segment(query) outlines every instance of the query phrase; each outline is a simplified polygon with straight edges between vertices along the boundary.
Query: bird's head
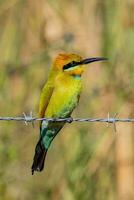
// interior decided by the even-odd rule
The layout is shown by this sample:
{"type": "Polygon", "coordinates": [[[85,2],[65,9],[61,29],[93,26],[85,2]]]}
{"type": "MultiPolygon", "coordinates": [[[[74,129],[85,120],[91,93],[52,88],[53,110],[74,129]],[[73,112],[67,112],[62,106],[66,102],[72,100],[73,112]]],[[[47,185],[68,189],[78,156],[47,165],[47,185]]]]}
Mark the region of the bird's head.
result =
{"type": "Polygon", "coordinates": [[[88,58],[84,59],[80,56],[76,54],[59,54],[56,58],[54,62],[53,67],[56,70],[61,71],[70,75],[75,75],[73,76],[77,75],[79,76],[84,72],[85,68],[85,65],[89,64],[89,63],[98,61],[107,60],[107,59],[102,57],[88,58]]]}

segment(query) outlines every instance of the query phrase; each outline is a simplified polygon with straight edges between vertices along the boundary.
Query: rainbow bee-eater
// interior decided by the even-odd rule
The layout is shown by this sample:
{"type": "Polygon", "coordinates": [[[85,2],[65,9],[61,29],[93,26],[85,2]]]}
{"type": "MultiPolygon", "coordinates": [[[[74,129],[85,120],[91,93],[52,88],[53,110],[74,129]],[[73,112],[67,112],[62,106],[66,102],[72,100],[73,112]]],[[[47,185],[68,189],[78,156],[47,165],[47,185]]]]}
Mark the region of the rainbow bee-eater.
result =
{"type": "MultiPolygon", "coordinates": [[[[80,56],[76,54],[59,54],[54,61],[52,65],[48,79],[42,90],[39,106],[39,117],[54,118],[65,118],[69,117],[76,106],[77,106],[81,92],[82,88],[82,83],[81,76],[83,73],[87,64],[98,61],[106,60],[106,58],[101,57],[84,59],[80,56]]],[[[57,134],[61,129],[64,126],[65,122],[58,122],[42,121],[40,124],[40,133],[39,140],[36,146],[35,151],[32,168],[32,174],[34,174],[34,171],[42,171],[44,167],[44,163],[46,155],[51,143],[57,134]]]]}

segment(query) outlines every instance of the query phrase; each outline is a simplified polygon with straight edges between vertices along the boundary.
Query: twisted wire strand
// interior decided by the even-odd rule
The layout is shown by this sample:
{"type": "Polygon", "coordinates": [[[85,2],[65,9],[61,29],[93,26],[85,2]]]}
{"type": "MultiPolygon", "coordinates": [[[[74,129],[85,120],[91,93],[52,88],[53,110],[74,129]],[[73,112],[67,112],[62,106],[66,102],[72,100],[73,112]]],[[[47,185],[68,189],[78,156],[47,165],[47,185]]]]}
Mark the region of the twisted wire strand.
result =
{"type": "Polygon", "coordinates": [[[126,122],[134,122],[134,118],[122,118],[110,117],[109,116],[106,118],[74,118],[70,117],[66,118],[42,118],[32,117],[31,115],[27,115],[23,114],[25,116],[21,117],[0,117],[0,121],[19,121],[30,122],[41,121],[45,121],[62,122],[69,122],[67,123],[76,122],[105,122],[109,123],[126,122]]]}

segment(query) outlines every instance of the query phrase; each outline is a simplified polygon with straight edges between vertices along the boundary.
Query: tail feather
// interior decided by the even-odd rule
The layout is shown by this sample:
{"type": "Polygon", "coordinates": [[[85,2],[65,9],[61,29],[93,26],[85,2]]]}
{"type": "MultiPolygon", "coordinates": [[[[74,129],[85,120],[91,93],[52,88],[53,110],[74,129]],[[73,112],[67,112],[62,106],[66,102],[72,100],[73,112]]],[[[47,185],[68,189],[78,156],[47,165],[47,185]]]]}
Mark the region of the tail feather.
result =
{"type": "Polygon", "coordinates": [[[45,158],[47,153],[47,148],[46,150],[43,144],[42,145],[42,140],[40,139],[36,146],[35,151],[35,155],[34,155],[32,167],[31,166],[32,176],[34,173],[34,171],[42,171],[44,167],[45,158]]]}

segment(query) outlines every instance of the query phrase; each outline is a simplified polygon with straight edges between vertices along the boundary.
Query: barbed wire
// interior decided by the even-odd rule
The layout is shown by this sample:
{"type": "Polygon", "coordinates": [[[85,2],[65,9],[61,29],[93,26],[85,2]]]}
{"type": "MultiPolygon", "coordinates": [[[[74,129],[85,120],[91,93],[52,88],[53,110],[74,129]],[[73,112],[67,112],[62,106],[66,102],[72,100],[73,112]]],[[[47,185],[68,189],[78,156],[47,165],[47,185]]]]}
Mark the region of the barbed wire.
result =
{"type": "Polygon", "coordinates": [[[23,117],[0,117],[0,121],[22,121],[26,122],[30,123],[28,122],[41,121],[45,121],[62,122],[69,122],[67,123],[76,122],[105,122],[109,123],[120,122],[134,122],[134,118],[125,118],[119,119],[121,118],[116,118],[117,114],[113,117],[109,117],[109,113],[107,118],[74,118],[70,117],[66,118],[44,118],[46,117],[42,118],[32,117],[31,115],[27,115],[24,113],[23,112],[23,117]]]}
{"type": "Polygon", "coordinates": [[[76,122],[101,122],[109,124],[110,123],[114,125],[114,129],[116,132],[116,123],[119,122],[132,122],[130,123],[134,122],[134,118],[117,118],[117,113],[112,117],[111,118],[108,112],[107,118],[74,118],[70,117],[66,118],[45,118],[45,117],[43,118],[33,117],[32,112],[30,112],[30,115],[26,115],[24,112],[22,117],[0,117],[0,121],[24,121],[27,126],[30,121],[33,125],[34,127],[34,122],[37,121],[42,121],[59,122],[65,122],[69,123],[76,122]]]}

